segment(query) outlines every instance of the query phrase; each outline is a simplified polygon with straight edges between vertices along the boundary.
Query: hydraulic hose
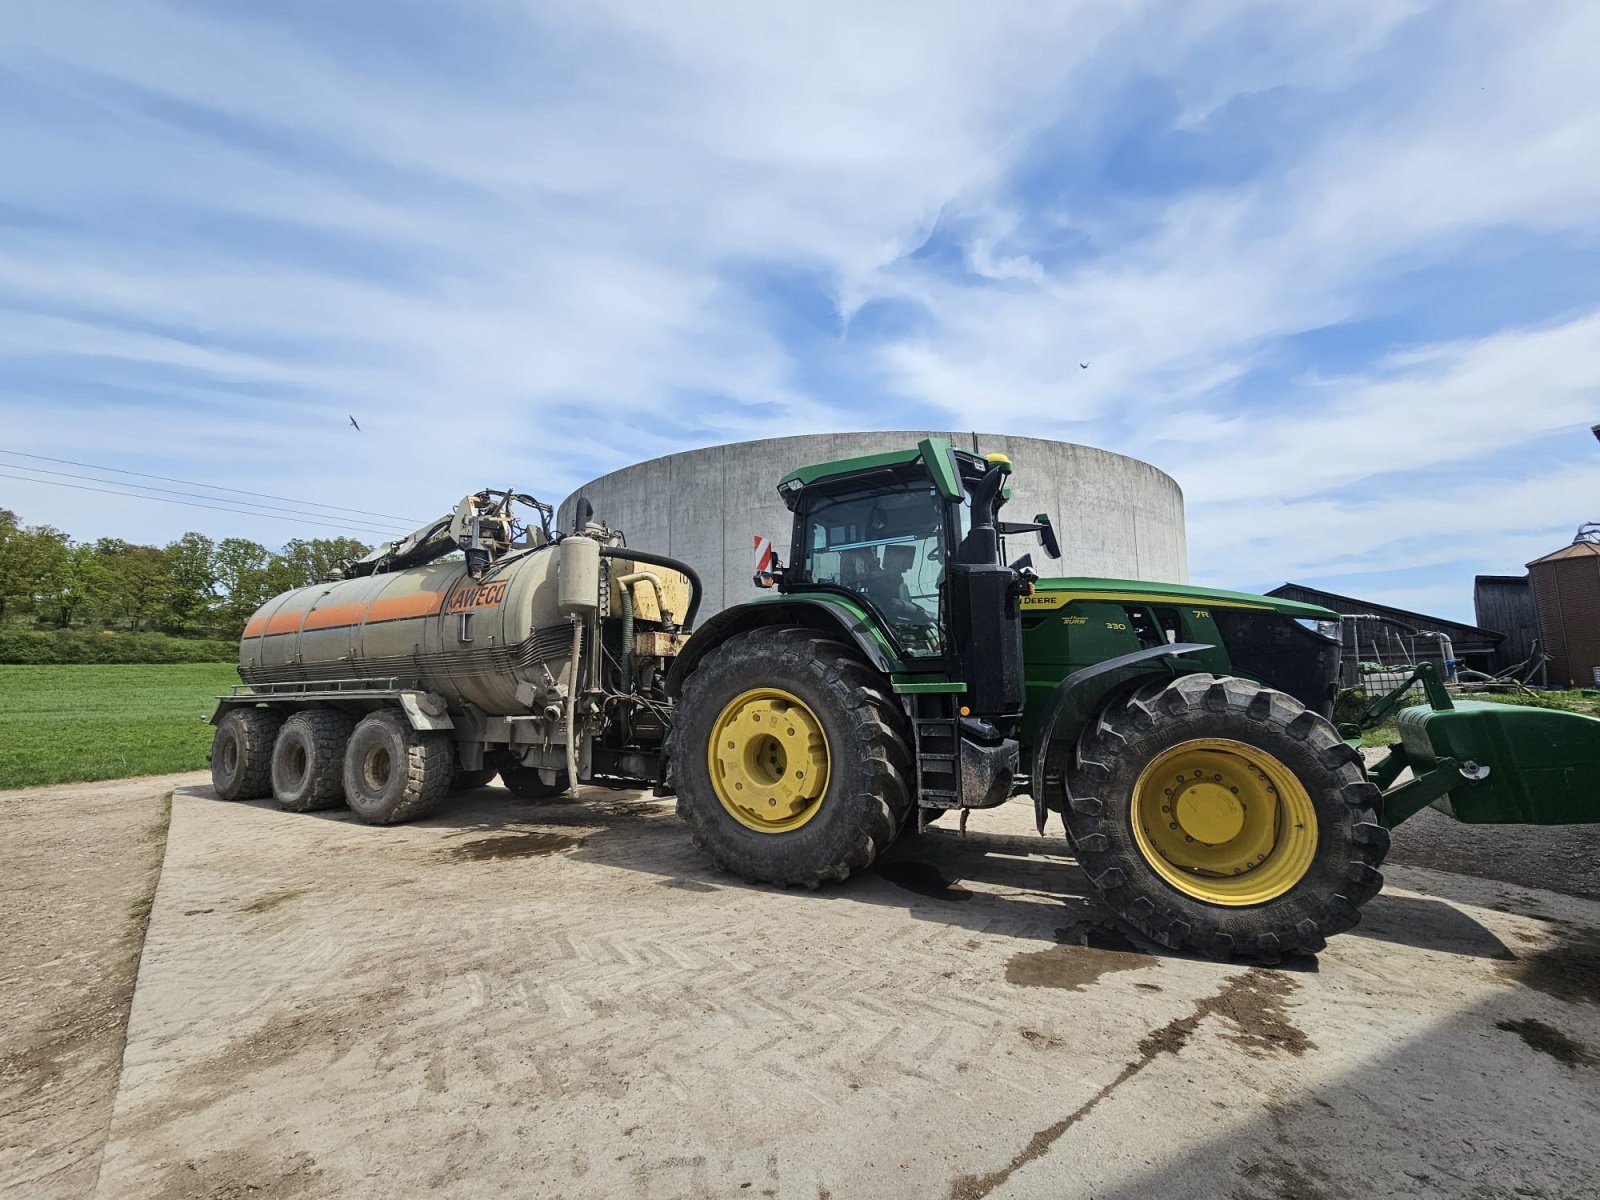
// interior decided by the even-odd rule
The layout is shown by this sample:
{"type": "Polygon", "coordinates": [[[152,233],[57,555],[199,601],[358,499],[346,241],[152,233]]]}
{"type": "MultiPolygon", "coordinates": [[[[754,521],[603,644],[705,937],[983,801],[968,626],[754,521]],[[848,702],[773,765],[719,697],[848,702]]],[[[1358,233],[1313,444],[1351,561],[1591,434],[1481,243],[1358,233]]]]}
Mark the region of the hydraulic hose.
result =
{"type": "Polygon", "coordinates": [[[691,588],[691,599],[686,613],[679,623],[680,628],[691,630],[702,599],[703,587],[698,573],[686,563],[668,556],[627,548],[600,546],[600,556],[656,565],[679,572],[689,580],[691,588]]]}

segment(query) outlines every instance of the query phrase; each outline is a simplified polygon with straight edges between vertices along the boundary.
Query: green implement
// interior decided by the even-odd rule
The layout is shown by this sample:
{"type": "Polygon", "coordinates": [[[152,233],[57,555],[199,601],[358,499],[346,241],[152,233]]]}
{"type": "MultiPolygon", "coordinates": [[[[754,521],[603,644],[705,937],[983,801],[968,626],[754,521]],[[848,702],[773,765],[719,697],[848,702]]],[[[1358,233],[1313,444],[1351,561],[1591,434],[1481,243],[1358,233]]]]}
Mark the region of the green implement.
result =
{"type": "Polygon", "coordinates": [[[1562,710],[1450,698],[1430,664],[1424,663],[1400,686],[1371,704],[1356,728],[1377,724],[1415,682],[1422,683],[1430,703],[1401,709],[1398,718],[1400,739],[1370,771],[1371,778],[1384,789],[1383,823],[1391,829],[1430,805],[1466,824],[1557,824],[1600,823],[1595,781],[1600,778],[1600,719],[1562,710]],[[1412,778],[1397,783],[1408,768],[1412,778]]]}

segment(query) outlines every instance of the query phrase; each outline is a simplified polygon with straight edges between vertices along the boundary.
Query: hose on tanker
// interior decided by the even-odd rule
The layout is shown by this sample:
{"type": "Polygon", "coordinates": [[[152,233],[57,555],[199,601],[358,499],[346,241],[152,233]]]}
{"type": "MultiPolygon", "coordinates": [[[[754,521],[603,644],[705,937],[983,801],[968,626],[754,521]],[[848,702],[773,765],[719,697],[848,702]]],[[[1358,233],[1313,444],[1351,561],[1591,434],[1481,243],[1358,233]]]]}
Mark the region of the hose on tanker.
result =
{"type": "Polygon", "coordinates": [[[701,602],[703,587],[697,572],[687,564],[671,557],[635,549],[600,546],[600,556],[660,566],[679,572],[689,580],[692,594],[687,612],[679,623],[680,628],[691,630],[701,602]]]}
{"type": "Polygon", "coordinates": [[[665,594],[661,577],[654,572],[640,571],[614,577],[619,587],[623,613],[622,617],[621,658],[620,665],[621,689],[625,694],[631,692],[633,677],[633,655],[634,609],[632,593],[633,585],[640,582],[649,582],[654,590],[658,612],[665,618],[671,617],[665,605],[665,594]]]}
{"type": "Polygon", "coordinates": [[[620,590],[622,609],[621,636],[621,691],[625,694],[631,691],[632,675],[632,654],[634,623],[634,609],[631,588],[623,581],[620,590]]]}
{"type": "Polygon", "coordinates": [[[577,687],[584,623],[579,617],[572,620],[573,630],[573,640],[568,681],[565,730],[566,738],[566,753],[569,784],[575,799],[579,795],[580,778],[578,773],[575,731],[575,717],[578,700],[577,687]]]}

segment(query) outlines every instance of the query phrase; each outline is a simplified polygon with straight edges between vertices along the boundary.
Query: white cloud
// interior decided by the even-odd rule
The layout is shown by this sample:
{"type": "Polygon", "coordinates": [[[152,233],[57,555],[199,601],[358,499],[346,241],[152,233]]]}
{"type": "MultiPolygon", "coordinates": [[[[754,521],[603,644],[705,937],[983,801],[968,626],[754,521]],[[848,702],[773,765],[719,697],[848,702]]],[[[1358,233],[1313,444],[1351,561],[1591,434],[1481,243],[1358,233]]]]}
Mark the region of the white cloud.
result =
{"type": "Polygon", "coordinates": [[[1307,494],[1474,460],[1492,473],[1494,456],[1510,447],[1566,431],[1582,432],[1600,406],[1600,310],[1547,330],[1509,330],[1471,341],[1418,348],[1375,364],[1372,373],[1352,378],[1312,378],[1293,390],[1291,404],[1227,415],[1216,409],[1172,416],[1146,444],[1170,443],[1186,454],[1203,454],[1209,468],[1187,483],[1186,497],[1191,504],[1253,500],[1307,494]]]}
{"type": "MultiPolygon", "coordinates": [[[[128,0],[87,21],[63,6],[38,5],[0,31],[0,64],[40,95],[0,110],[8,154],[7,203],[55,220],[0,244],[0,371],[22,376],[0,396],[7,445],[95,460],[134,455],[155,469],[338,502],[341,493],[398,495],[417,516],[492,478],[558,494],[623,461],[714,440],[871,424],[873,401],[901,396],[935,428],[981,411],[985,426],[1074,436],[1153,457],[1186,486],[1197,576],[1269,561],[1303,572],[1352,556],[1373,563],[1450,513],[1400,502],[1380,511],[1318,493],[1418,465],[1468,461],[1581,420],[1594,367],[1594,319],[1528,331],[1508,312],[1505,332],[1295,387],[1296,410],[1243,415],[1236,388],[1287,335],[1383,307],[1382,283],[1395,264],[1446,261],[1463,238],[1512,228],[1591,236],[1600,195],[1600,120],[1588,62],[1600,11],[1583,4],[1451,9],[1448,24],[1424,3],[904,6],[580,3],[416,11],[454,24],[465,49],[432,56],[402,36],[413,10],[392,9],[369,39],[325,40],[259,12],[228,18],[128,0]],[[1180,126],[1203,136],[1242,98],[1290,96],[1345,115],[1287,158],[1234,186],[1195,188],[1085,215],[1013,189],[1017,169],[1108,123],[1107,101],[1151,80],[1170,90],[1180,126]],[[920,308],[920,333],[839,341],[843,391],[820,387],[744,276],[770,267],[806,273],[845,320],[882,298],[920,308]],[[940,263],[907,258],[944,216],[970,231],[967,279],[940,263]],[[81,385],[69,435],[34,376],[43,363],[81,385]],[[1258,515],[1262,555],[1235,555],[1226,537],[1245,511],[1258,515]],[[136,405],[104,398],[127,379],[149,379],[171,403],[136,405]],[[1063,266],[1029,247],[1076,228],[1085,253],[1063,266]],[[1396,57],[1416,64],[1403,88],[1373,97],[1372,84],[1396,57]],[[1296,550],[1293,529],[1319,521],[1317,554],[1296,550]],[[1495,408],[1514,395],[1526,409],[1498,435],[1495,408]]],[[[69,529],[167,537],[183,517],[39,491],[22,493],[69,529]]],[[[1511,478],[1535,529],[1567,524],[1578,475],[1557,495],[1511,478]]]]}
{"type": "MultiPolygon", "coordinates": [[[[1429,60],[1408,94],[1363,108],[1356,99],[1348,125],[1275,175],[1228,189],[1185,193],[1170,203],[1156,232],[1023,288],[975,288],[924,272],[902,272],[892,286],[928,306],[933,326],[922,340],[885,349],[885,370],[900,389],[953,408],[979,388],[1012,421],[1049,412],[1074,420],[1102,416],[1134,399],[1141,407],[1188,400],[1222,366],[1224,378],[1280,337],[1340,321],[1384,304],[1380,285],[1393,270],[1449,259],[1465,236],[1504,229],[1561,230],[1592,240],[1600,199],[1600,114],[1587,47],[1600,38],[1600,8],[1567,5],[1491,10],[1471,22],[1472,45],[1458,58],[1429,60]],[[1073,365],[1080,358],[1095,362],[1093,374],[1078,376],[1073,365]]],[[[1305,57],[1276,62],[1280,85],[1297,83],[1298,67],[1316,62],[1318,43],[1299,46],[1305,57]]],[[[1258,69],[1252,87],[1265,88],[1268,77],[1258,69]]]]}

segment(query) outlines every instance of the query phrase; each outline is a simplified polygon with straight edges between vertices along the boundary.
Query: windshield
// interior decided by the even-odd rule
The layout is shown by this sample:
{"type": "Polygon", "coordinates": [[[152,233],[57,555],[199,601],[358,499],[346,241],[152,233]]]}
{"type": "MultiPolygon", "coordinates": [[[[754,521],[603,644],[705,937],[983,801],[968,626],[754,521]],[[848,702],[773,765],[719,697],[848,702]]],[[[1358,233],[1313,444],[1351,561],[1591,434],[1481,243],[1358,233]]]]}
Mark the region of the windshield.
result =
{"type": "Polygon", "coordinates": [[[945,538],[942,502],[933,487],[910,489],[898,487],[833,499],[820,498],[808,508],[803,535],[805,578],[813,583],[834,584],[864,596],[881,613],[899,644],[913,657],[942,654],[940,599],[944,572],[945,538]]]}

